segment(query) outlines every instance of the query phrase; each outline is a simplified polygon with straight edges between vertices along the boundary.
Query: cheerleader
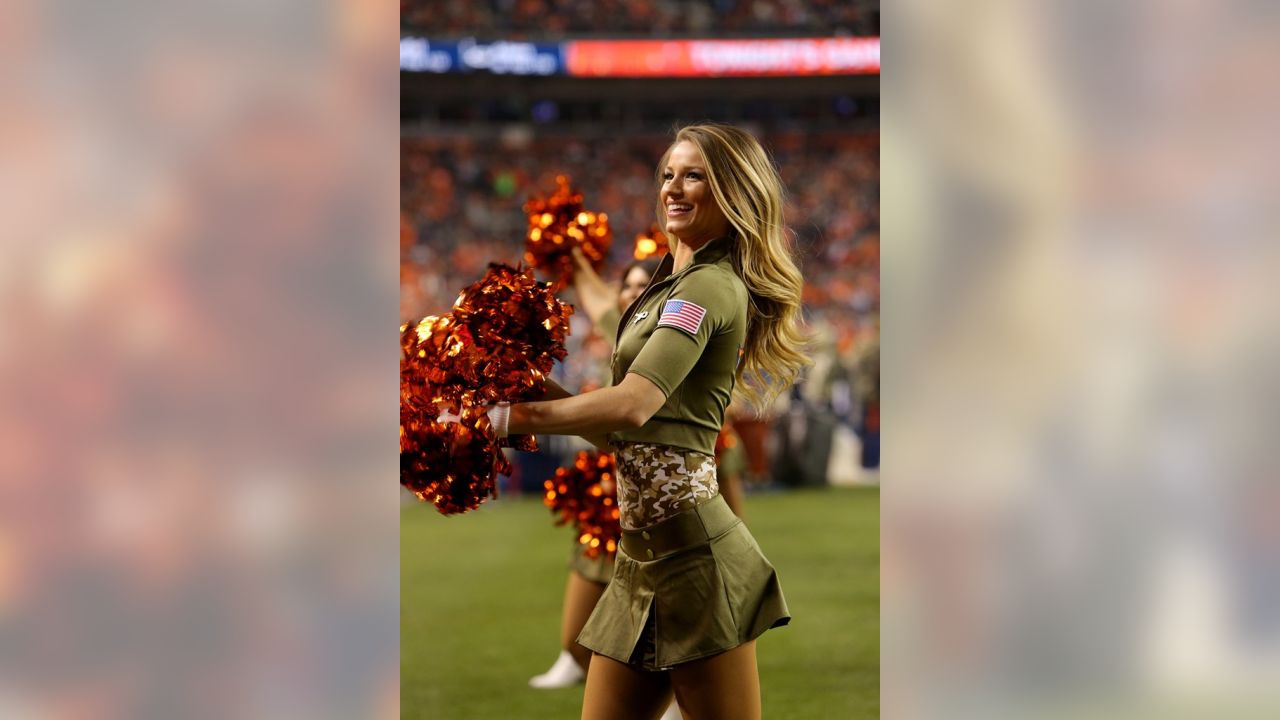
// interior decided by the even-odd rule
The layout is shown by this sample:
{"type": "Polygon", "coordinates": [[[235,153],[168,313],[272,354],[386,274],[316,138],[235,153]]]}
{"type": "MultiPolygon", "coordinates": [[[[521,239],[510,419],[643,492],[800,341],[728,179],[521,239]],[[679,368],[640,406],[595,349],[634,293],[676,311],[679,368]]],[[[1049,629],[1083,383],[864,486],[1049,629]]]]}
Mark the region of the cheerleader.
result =
{"type": "Polygon", "coordinates": [[[800,318],[801,277],[790,252],[783,224],[781,182],[765,151],[750,133],[725,125],[695,125],[680,130],[658,166],[658,221],[674,246],[637,300],[621,315],[617,346],[612,359],[612,386],[561,399],[497,406],[489,412],[497,432],[576,434],[615,452],[622,528],[613,577],[577,640],[593,653],[584,695],[583,720],[653,719],[662,714],[674,693],[682,710],[692,718],[760,718],[761,708],[754,639],[791,620],[777,574],[739,518],[730,510],[719,491],[713,452],[730,398],[736,393],[756,408],[763,408],[791,384],[806,362],[800,318]]]}

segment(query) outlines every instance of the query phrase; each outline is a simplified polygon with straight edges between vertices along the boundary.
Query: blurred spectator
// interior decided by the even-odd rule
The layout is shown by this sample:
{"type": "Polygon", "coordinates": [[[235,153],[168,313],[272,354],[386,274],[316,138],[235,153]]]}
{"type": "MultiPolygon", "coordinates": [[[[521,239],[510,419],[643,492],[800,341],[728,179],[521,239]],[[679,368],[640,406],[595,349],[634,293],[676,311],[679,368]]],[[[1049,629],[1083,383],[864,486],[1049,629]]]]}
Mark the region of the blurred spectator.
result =
{"type": "MultiPolygon", "coordinates": [[[[568,174],[574,186],[584,191],[587,208],[608,213],[615,237],[609,265],[622,267],[632,251],[632,239],[654,222],[655,164],[669,141],[666,135],[618,137],[554,137],[482,140],[440,136],[402,139],[402,260],[414,269],[403,274],[411,286],[405,292],[404,320],[447,311],[463,286],[479,278],[489,262],[516,262],[521,259],[527,222],[521,207],[530,195],[551,191],[556,174],[568,174]]],[[[807,281],[804,298],[812,317],[830,325],[838,351],[845,354],[867,337],[879,306],[879,244],[878,135],[784,132],[765,136],[790,193],[787,214],[807,281]]]]}
{"type": "MultiPolygon", "coordinates": [[[[437,134],[421,138],[401,138],[402,322],[448,311],[461,289],[481,276],[490,262],[520,263],[527,224],[521,205],[532,195],[551,192],[557,174],[568,174],[574,187],[583,191],[586,208],[607,213],[615,236],[605,274],[607,281],[631,258],[634,237],[655,222],[656,162],[670,142],[668,134],[549,133],[437,134]]],[[[809,320],[818,333],[815,355],[821,362],[801,382],[799,413],[826,418],[821,431],[829,435],[833,421],[846,424],[866,440],[862,462],[878,463],[879,134],[780,130],[763,134],[789,192],[786,211],[806,281],[803,295],[809,320]]],[[[568,343],[569,357],[556,368],[555,379],[571,391],[594,388],[609,352],[584,323],[575,322],[568,343]]],[[[734,419],[751,461],[749,477],[755,485],[770,483],[769,428],[786,410],[785,405],[761,419],[738,413],[734,419]]]]}

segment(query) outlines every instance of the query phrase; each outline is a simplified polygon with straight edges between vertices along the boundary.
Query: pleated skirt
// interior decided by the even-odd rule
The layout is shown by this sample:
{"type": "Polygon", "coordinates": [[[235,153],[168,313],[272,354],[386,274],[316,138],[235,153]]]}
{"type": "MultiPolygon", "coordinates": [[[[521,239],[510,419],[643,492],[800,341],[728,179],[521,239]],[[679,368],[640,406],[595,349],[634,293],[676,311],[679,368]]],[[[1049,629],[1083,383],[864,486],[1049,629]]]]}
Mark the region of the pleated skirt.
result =
{"type": "Polygon", "coordinates": [[[576,641],[590,650],[647,671],[658,671],[728,651],[790,621],[790,615],[775,571],[746,527],[718,494],[707,502],[649,527],[623,531],[610,583],[576,641]]]}

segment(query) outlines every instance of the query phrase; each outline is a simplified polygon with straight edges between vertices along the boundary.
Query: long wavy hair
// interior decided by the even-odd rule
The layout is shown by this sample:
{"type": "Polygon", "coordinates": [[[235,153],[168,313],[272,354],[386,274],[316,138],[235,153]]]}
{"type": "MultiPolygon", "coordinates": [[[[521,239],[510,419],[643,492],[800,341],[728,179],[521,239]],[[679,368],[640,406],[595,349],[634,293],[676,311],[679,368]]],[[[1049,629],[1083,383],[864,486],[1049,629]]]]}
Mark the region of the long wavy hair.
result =
{"type": "MultiPolygon", "coordinates": [[[[801,301],[803,278],[795,262],[783,215],[784,193],[782,182],[765,150],[752,134],[735,127],[721,124],[698,124],[681,128],[656,168],[659,185],[672,149],[683,140],[692,143],[701,153],[712,194],[736,233],[732,254],[734,270],[745,284],[749,294],[748,328],[743,361],[738,367],[736,393],[759,413],[767,410],[776,398],[793,384],[804,367],[812,363],[805,352],[807,337],[802,318],[801,301]]],[[[659,225],[665,230],[665,213],[660,196],[656,208],[659,225]]]]}

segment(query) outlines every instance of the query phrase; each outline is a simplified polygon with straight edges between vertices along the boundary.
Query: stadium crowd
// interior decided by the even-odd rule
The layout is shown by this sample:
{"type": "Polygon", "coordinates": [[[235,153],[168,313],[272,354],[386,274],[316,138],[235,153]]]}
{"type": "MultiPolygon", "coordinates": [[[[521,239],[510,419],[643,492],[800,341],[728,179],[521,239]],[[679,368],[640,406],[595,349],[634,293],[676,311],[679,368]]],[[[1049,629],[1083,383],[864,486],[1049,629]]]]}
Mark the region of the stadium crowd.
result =
{"type": "MultiPolygon", "coordinates": [[[[489,262],[521,262],[527,221],[521,206],[532,195],[552,192],[557,174],[569,175],[573,187],[582,191],[586,209],[608,213],[614,238],[603,276],[612,282],[630,259],[636,236],[654,225],[656,181],[653,163],[669,142],[669,135],[601,136],[514,134],[478,137],[461,134],[402,139],[401,185],[402,321],[447,312],[458,292],[483,274],[489,262]]],[[[879,139],[877,134],[819,133],[778,130],[765,136],[789,193],[786,210],[806,282],[804,293],[807,319],[816,333],[815,365],[789,401],[830,419],[826,431],[841,423],[856,430],[866,443],[878,429],[879,251],[879,139]]],[[[580,314],[575,317],[569,357],[557,377],[566,387],[586,389],[598,379],[610,355],[580,314]]],[[[755,476],[768,476],[776,459],[756,459],[755,476]]],[[[777,418],[787,414],[786,402],[774,410],[777,418]]],[[[814,451],[796,447],[795,454],[814,451]]],[[[574,303],[571,290],[564,297],[574,303]]]]}
{"type": "Polygon", "coordinates": [[[879,35],[879,0],[695,0],[683,3],[672,0],[452,0],[441,2],[423,0],[401,0],[402,25],[409,30],[440,36],[491,35],[513,40],[570,34],[605,33],[669,37],[678,35],[721,34],[768,36],[773,35],[879,35]]]}

